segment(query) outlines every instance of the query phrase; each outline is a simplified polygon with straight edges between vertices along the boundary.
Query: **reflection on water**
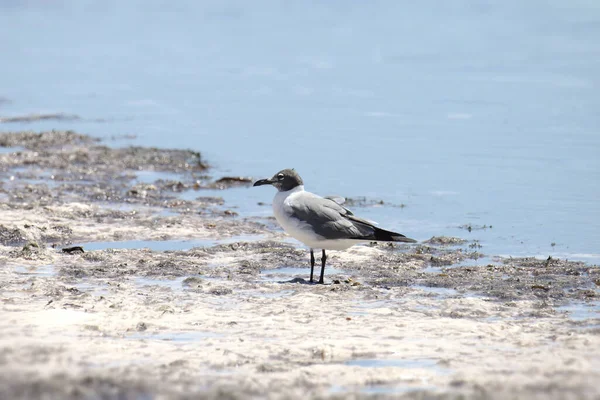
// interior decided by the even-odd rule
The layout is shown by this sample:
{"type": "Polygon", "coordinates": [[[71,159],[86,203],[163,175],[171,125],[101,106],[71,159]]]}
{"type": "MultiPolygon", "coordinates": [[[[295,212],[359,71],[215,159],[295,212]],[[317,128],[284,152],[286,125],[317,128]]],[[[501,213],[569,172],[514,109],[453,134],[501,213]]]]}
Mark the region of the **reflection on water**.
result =
{"type": "MultiPolygon", "coordinates": [[[[436,235],[451,235],[480,240],[485,254],[597,254],[600,232],[594,222],[600,220],[600,148],[597,44],[600,40],[600,15],[595,2],[567,2],[556,0],[509,1],[481,4],[465,0],[449,3],[398,2],[390,0],[376,3],[196,2],[131,1],[105,2],[16,0],[0,2],[0,37],[0,52],[8,62],[0,63],[0,117],[46,114],[78,115],[81,119],[0,123],[0,130],[71,128],[106,138],[136,135],[129,143],[166,147],[185,147],[202,151],[218,173],[262,177],[288,166],[298,169],[308,188],[324,195],[365,196],[407,206],[403,208],[373,207],[359,210],[361,215],[420,240],[436,235]],[[493,229],[468,232],[457,228],[463,224],[492,225],[493,229]]],[[[262,188],[245,188],[234,195],[241,213],[267,213],[255,203],[270,202],[273,192],[262,188]]]]}

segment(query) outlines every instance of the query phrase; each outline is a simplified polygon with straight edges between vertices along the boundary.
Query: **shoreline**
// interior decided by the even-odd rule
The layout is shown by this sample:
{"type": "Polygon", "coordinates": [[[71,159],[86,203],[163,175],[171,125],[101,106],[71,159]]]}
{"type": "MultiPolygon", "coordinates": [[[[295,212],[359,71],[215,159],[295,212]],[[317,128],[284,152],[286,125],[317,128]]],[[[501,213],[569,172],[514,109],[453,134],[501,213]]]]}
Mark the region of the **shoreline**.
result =
{"type": "Polygon", "coordinates": [[[478,265],[482,255],[458,238],[433,238],[416,246],[383,244],[356,246],[345,252],[331,252],[324,285],[308,284],[308,253],[284,237],[271,218],[241,218],[219,198],[203,196],[202,189],[247,185],[249,180],[214,178],[198,152],[137,147],[113,149],[92,138],[67,131],[0,134],[0,146],[19,150],[0,153],[2,182],[0,186],[0,294],[3,318],[0,328],[0,398],[40,398],[45,395],[70,399],[98,397],[151,398],[251,398],[457,398],[591,398],[599,396],[600,360],[600,266],[556,259],[492,258],[493,263],[478,265]],[[82,245],[84,253],[61,251],[73,245],[82,245]],[[92,251],[86,243],[106,242],[92,251]],[[145,179],[134,179],[138,171],[147,171],[145,179]],[[131,241],[126,248],[110,248],[131,241]]]}

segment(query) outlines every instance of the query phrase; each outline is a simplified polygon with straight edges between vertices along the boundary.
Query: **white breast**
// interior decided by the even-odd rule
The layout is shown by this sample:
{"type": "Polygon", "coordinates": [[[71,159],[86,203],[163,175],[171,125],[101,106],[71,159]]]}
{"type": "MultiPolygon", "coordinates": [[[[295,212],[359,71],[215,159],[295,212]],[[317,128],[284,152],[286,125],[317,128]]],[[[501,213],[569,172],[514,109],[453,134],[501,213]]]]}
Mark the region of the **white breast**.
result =
{"type": "Polygon", "coordinates": [[[315,233],[312,228],[308,223],[301,221],[296,218],[291,217],[290,205],[296,196],[306,193],[303,186],[299,186],[291,190],[284,192],[277,192],[273,201],[273,210],[275,218],[287,234],[311,248],[316,249],[344,250],[359,242],[356,240],[329,240],[315,233]]]}

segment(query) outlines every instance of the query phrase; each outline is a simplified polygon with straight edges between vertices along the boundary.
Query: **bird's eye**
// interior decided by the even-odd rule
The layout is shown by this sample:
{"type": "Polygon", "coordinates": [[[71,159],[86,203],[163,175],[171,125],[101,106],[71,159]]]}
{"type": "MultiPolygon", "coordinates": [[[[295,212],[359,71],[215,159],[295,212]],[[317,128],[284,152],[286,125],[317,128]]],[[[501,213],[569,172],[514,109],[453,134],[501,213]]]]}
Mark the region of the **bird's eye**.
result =
{"type": "Polygon", "coordinates": [[[284,175],[282,174],[278,174],[277,178],[279,179],[277,180],[282,180],[284,179],[284,175]]]}

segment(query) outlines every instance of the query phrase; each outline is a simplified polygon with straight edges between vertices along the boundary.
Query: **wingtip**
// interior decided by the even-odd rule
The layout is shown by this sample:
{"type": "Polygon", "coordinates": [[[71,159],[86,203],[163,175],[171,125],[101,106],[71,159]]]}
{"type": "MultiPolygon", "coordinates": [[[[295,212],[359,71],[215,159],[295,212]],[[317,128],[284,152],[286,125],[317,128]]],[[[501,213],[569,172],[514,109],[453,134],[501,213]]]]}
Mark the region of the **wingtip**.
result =
{"type": "Polygon", "coordinates": [[[417,243],[417,240],[403,236],[393,236],[394,241],[408,243],[417,243]]]}

